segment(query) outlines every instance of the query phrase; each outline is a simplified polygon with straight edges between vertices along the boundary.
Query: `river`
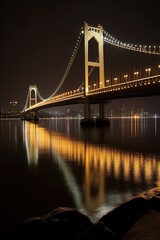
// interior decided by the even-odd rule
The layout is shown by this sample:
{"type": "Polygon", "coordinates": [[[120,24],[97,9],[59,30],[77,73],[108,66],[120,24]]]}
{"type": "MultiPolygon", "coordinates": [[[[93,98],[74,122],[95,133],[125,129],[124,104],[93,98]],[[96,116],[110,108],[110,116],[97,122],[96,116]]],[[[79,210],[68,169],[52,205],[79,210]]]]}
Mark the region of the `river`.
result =
{"type": "Polygon", "coordinates": [[[15,234],[18,223],[29,218],[46,214],[57,207],[72,207],[77,209],[89,216],[92,222],[96,222],[103,215],[135,195],[156,186],[160,186],[160,118],[154,118],[150,119],[144,118],[135,118],[131,119],[110,119],[110,126],[97,128],[95,127],[85,128],[80,126],[80,119],[40,119],[38,124],[14,119],[0,119],[0,148],[1,152],[0,165],[0,188],[1,194],[0,201],[1,225],[0,238],[7,239],[15,234]]]}

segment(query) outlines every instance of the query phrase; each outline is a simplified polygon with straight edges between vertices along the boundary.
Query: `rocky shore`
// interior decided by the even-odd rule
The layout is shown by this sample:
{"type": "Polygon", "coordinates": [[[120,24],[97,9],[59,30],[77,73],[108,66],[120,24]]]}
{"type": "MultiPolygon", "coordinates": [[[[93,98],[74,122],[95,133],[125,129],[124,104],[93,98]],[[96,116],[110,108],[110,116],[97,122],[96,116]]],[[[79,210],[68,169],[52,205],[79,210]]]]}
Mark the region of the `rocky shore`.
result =
{"type": "Polygon", "coordinates": [[[84,214],[73,208],[61,207],[54,209],[49,213],[42,217],[36,217],[28,219],[20,223],[17,229],[16,239],[46,239],[52,239],[87,240],[154,240],[160,240],[160,188],[156,187],[135,197],[132,198],[103,216],[97,222],[93,224],[89,218],[84,214]]]}

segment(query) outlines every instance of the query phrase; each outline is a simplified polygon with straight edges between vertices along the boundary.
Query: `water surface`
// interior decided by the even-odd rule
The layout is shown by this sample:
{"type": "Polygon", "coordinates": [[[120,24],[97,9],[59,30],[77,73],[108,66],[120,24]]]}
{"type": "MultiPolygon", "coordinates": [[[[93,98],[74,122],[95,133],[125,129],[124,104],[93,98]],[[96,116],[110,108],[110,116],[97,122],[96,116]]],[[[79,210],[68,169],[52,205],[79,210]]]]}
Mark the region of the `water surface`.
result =
{"type": "Polygon", "coordinates": [[[1,216],[2,236],[12,236],[19,222],[31,217],[40,216],[49,212],[55,208],[60,206],[73,207],[81,211],[89,216],[94,223],[103,215],[136,194],[156,186],[160,186],[160,118],[152,119],[112,119],[110,126],[98,128],[94,127],[90,128],[81,128],[79,119],[40,119],[38,124],[16,120],[0,120],[0,147],[1,151],[0,166],[0,185],[1,193],[0,208],[1,216]]]}

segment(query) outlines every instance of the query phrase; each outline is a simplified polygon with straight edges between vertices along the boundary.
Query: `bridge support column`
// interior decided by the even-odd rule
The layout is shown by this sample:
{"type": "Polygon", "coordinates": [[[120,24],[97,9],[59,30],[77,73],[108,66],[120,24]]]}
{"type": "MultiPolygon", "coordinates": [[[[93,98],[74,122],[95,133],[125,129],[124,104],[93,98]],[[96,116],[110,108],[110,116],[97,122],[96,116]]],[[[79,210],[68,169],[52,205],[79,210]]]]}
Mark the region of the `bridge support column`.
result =
{"type": "Polygon", "coordinates": [[[37,122],[39,120],[38,115],[38,111],[31,111],[33,112],[28,112],[27,115],[22,119],[28,121],[37,122]]]}
{"type": "Polygon", "coordinates": [[[104,119],[105,118],[104,113],[104,103],[99,103],[99,117],[100,119],[104,119]]]}
{"type": "Polygon", "coordinates": [[[91,113],[90,104],[88,98],[86,97],[84,101],[84,119],[82,119],[80,124],[83,126],[89,126],[94,124],[94,119],[91,118],[91,113]]]}
{"type": "Polygon", "coordinates": [[[88,99],[86,98],[85,97],[84,106],[84,119],[82,119],[80,124],[83,126],[100,126],[109,125],[109,120],[105,118],[104,109],[104,105],[105,103],[103,102],[99,103],[99,118],[96,119],[92,118],[91,117],[90,103],[88,99]]]}
{"type": "Polygon", "coordinates": [[[84,104],[84,119],[91,119],[91,114],[90,105],[88,100],[86,97],[84,104]]]}
{"type": "Polygon", "coordinates": [[[96,119],[96,126],[100,126],[109,125],[109,121],[106,117],[105,119],[104,107],[105,105],[104,104],[106,103],[102,102],[100,103],[99,104],[99,118],[96,119]]]}
{"type": "Polygon", "coordinates": [[[39,120],[38,115],[38,111],[35,111],[34,114],[34,121],[35,121],[39,120]]]}

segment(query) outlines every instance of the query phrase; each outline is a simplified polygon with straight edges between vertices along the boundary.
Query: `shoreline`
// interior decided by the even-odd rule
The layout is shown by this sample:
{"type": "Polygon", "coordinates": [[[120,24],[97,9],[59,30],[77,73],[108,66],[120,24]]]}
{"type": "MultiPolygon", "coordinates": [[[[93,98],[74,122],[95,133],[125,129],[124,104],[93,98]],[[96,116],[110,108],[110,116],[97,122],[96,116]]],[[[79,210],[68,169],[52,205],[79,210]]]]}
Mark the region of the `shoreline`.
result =
{"type": "Polygon", "coordinates": [[[29,239],[32,237],[35,239],[51,239],[52,236],[55,239],[69,239],[82,240],[101,239],[114,240],[118,239],[127,240],[145,239],[147,233],[147,239],[156,240],[160,239],[160,230],[159,226],[160,222],[160,187],[155,187],[132,197],[132,198],[120,205],[115,208],[101,217],[96,223],[92,223],[89,217],[74,208],[60,207],[54,209],[43,217],[36,217],[28,219],[20,223],[17,229],[17,239],[29,239]]]}

